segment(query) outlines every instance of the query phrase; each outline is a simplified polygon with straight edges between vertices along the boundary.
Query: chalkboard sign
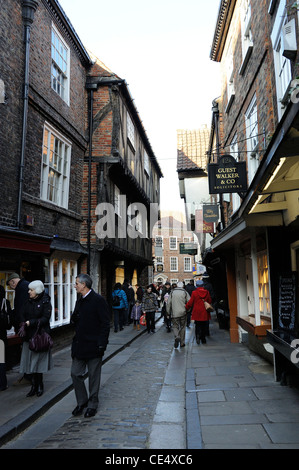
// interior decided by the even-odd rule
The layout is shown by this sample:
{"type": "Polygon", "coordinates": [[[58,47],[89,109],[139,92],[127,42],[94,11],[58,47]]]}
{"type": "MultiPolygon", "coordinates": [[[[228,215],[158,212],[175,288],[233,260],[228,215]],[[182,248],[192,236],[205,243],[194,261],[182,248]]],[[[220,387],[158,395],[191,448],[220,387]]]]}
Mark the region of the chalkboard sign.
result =
{"type": "Polygon", "coordinates": [[[296,293],[297,277],[295,272],[291,272],[279,276],[279,328],[290,331],[294,331],[295,325],[295,317],[296,297],[296,293]]]}

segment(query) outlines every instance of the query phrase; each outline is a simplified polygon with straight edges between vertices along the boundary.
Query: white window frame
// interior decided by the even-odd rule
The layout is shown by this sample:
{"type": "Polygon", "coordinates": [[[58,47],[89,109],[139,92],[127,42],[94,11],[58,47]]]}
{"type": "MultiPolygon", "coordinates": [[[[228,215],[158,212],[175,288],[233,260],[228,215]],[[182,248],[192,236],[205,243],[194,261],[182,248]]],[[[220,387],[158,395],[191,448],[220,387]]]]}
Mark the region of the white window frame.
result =
{"type": "Polygon", "coordinates": [[[131,144],[135,151],[135,127],[130,115],[128,111],[127,112],[127,137],[131,144]]]}
{"type": "Polygon", "coordinates": [[[177,250],[177,237],[170,236],[169,239],[169,249],[172,250],[177,250]]]}
{"type": "Polygon", "coordinates": [[[71,153],[72,146],[70,141],[68,140],[48,123],[45,122],[43,132],[43,143],[41,169],[41,190],[40,195],[41,199],[47,201],[64,208],[68,208],[69,191],[70,173],[71,153]]]}
{"type": "Polygon", "coordinates": [[[278,113],[278,119],[280,120],[284,114],[287,94],[292,80],[291,65],[290,61],[282,55],[282,47],[283,41],[282,37],[283,31],[283,27],[288,20],[286,13],[286,0],[281,0],[279,6],[271,35],[272,46],[273,48],[274,62],[276,86],[277,103],[278,113]]]}
{"type": "Polygon", "coordinates": [[[253,50],[253,44],[251,26],[251,5],[250,0],[243,0],[240,10],[241,26],[241,38],[242,54],[242,58],[243,58],[241,67],[239,71],[240,76],[244,74],[244,73],[253,50]]]}
{"type": "Polygon", "coordinates": [[[156,234],[155,241],[155,246],[158,247],[162,248],[163,250],[163,236],[157,236],[156,234]]]}
{"type": "Polygon", "coordinates": [[[70,323],[71,314],[74,310],[75,304],[77,299],[77,295],[74,287],[75,281],[78,271],[77,260],[64,257],[62,258],[54,257],[50,259],[48,269],[45,273],[45,287],[48,291],[51,298],[52,308],[52,312],[50,322],[50,327],[58,327],[70,323]],[[63,272],[63,267],[65,267],[65,275],[63,272]]]}
{"type": "Polygon", "coordinates": [[[178,257],[171,256],[170,259],[170,272],[178,272],[178,257]]]}
{"type": "Polygon", "coordinates": [[[184,257],[184,272],[192,272],[192,258],[190,257],[184,257]]]}
{"type": "MultiPolygon", "coordinates": [[[[230,152],[237,162],[239,161],[239,156],[238,141],[238,137],[237,133],[236,133],[233,138],[230,145],[230,152]]],[[[232,193],[232,208],[234,213],[238,208],[239,208],[241,204],[241,200],[240,196],[236,193],[232,193]]]]}
{"type": "Polygon", "coordinates": [[[234,76],[234,64],[233,59],[232,44],[230,39],[230,42],[228,50],[226,57],[226,65],[227,87],[227,105],[225,111],[228,114],[231,107],[235,97],[234,76]]]}
{"type": "Polygon", "coordinates": [[[65,41],[53,23],[52,22],[51,39],[51,86],[54,91],[59,95],[64,102],[68,105],[70,104],[70,49],[65,41]]]}
{"type": "Polygon", "coordinates": [[[121,208],[120,199],[121,193],[119,188],[117,187],[119,186],[114,185],[114,207],[115,213],[116,215],[121,216],[121,208]]]}
{"type": "Polygon", "coordinates": [[[149,177],[150,173],[150,168],[149,157],[146,151],[144,149],[144,170],[147,176],[149,177]]]}
{"type": "Polygon", "coordinates": [[[248,174],[248,178],[249,186],[252,181],[258,168],[259,164],[258,151],[257,153],[258,145],[258,125],[257,102],[256,96],[255,94],[245,114],[245,122],[247,141],[247,154],[248,174]]]}

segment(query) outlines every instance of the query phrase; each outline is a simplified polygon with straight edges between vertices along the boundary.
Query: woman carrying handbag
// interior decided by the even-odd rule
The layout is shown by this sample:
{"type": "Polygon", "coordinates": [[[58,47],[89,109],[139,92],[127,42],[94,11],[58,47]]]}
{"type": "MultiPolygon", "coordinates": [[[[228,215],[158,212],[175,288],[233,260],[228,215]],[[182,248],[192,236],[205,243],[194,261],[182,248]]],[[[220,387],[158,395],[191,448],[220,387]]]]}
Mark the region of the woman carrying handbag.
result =
{"type": "Polygon", "coordinates": [[[26,397],[30,397],[35,395],[40,396],[43,394],[43,374],[53,367],[51,348],[46,351],[38,352],[30,350],[30,341],[36,333],[38,326],[50,335],[50,321],[52,310],[51,302],[49,296],[45,291],[43,283],[38,280],[29,283],[29,298],[25,303],[21,311],[21,326],[18,333],[23,339],[22,351],[20,365],[20,373],[32,374],[32,386],[26,397]]]}

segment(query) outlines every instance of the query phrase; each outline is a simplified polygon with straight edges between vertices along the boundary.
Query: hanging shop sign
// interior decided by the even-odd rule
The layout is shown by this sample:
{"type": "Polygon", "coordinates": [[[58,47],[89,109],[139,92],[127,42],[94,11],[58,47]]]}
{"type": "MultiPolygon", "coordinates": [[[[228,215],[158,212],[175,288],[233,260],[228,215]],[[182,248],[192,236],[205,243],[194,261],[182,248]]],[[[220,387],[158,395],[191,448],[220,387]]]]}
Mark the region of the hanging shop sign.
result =
{"type": "Polygon", "coordinates": [[[241,193],[247,191],[247,185],[246,162],[237,162],[234,157],[227,155],[223,155],[217,164],[213,163],[208,165],[209,193],[211,194],[234,193],[241,193]]]}
{"type": "Polygon", "coordinates": [[[195,232],[198,233],[214,233],[214,223],[212,222],[205,222],[205,220],[203,218],[203,210],[201,209],[199,209],[195,211],[195,232]]]}
{"type": "Polygon", "coordinates": [[[203,204],[203,221],[207,223],[217,223],[219,219],[219,215],[218,206],[217,204],[203,204]]]}
{"type": "Polygon", "coordinates": [[[163,272],[164,270],[164,265],[161,263],[157,263],[156,267],[156,271],[159,272],[163,272]]]}
{"type": "Polygon", "coordinates": [[[193,255],[197,255],[198,251],[198,247],[197,244],[191,242],[189,243],[180,243],[179,246],[180,254],[186,254],[193,255]]]}

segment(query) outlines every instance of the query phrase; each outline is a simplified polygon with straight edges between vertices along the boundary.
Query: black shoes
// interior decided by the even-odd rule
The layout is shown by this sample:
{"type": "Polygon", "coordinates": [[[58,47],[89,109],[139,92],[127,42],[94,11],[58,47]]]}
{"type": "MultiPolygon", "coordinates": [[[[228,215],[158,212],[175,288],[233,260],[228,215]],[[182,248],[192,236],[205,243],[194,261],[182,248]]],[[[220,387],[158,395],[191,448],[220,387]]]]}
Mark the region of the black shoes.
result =
{"type": "Polygon", "coordinates": [[[97,409],[91,408],[87,408],[87,409],[84,415],[85,418],[91,417],[95,416],[95,415],[97,411],[97,409]]]}
{"type": "MultiPolygon", "coordinates": [[[[87,407],[87,403],[83,404],[85,405],[77,405],[73,412],[72,411],[73,416],[78,416],[82,414],[83,410],[87,407]]],[[[97,409],[91,408],[87,408],[87,409],[84,415],[86,418],[95,416],[97,409]]]]}
{"type": "Polygon", "coordinates": [[[87,407],[87,403],[83,404],[85,405],[77,405],[73,411],[72,412],[73,416],[76,416],[81,415],[84,409],[85,408],[87,407]]]}

